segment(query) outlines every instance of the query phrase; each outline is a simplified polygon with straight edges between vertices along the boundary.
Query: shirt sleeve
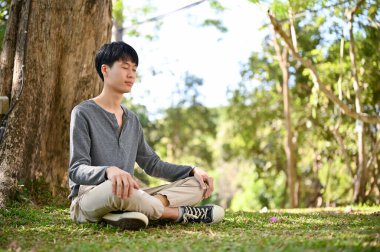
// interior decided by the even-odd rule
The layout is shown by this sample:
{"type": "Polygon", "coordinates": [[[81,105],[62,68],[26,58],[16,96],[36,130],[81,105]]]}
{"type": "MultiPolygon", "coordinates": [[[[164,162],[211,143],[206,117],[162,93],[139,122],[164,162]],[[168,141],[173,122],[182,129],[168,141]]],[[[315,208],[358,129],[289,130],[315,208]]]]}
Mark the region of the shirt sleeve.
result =
{"type": "Polygon", "coordinates": [[[172,182],[181,179],[189,177],[190,173],[193,168],[192,166],[182,165],[177,165],[162,161],[160,158],[153,150],[145,140],[142,128],[140,124],[138,147],[136,161],[139,166],[148,174],[154,177],[165,179],[172,182]]]}
{"type": "Polygon", "coordinates": [[[107,166],[91,166],[91,155],[90,157],[91,141],[90,132],[88,122],[85,117],[83,113],[78,108],[74,108],[71,114],[70,129],[70,150],[69,173],[69,177],[74,183],[82,185],[98,185],[106,180],[105,173],[107,166]]]}

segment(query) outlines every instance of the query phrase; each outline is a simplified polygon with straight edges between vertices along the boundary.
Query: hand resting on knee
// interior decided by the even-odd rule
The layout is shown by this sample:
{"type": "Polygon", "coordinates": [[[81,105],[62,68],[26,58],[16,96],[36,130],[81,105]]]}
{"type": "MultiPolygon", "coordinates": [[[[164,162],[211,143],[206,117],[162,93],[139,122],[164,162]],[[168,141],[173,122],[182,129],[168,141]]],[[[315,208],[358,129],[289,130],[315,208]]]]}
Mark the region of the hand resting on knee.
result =
{"type": "Polygon", "coordinates": [[[113,194],[122,199],[126,199],[130,197],[133,193],[135,189],[139,189],[139,186],[136,180],[135,181],[131,174],[119,168],[114,166],[111,166],[106,169],[106,174],[108,179],[111,180],[112,184],[112,190],[113,194]]]}

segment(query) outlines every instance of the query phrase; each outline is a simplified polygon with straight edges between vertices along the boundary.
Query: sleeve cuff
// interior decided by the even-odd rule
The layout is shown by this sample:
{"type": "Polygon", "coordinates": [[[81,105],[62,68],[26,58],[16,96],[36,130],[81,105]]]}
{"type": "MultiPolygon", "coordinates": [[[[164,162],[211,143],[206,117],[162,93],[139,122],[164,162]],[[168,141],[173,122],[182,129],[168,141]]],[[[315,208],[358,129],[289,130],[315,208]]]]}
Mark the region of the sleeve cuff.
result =
{"type": "Polygon", "coordinates": [[[192,168],[190,172],[189,173],[189,177],[195,176],[194,175],[194,169],[197,167],[195,166],[190,167],[192,168]]]}

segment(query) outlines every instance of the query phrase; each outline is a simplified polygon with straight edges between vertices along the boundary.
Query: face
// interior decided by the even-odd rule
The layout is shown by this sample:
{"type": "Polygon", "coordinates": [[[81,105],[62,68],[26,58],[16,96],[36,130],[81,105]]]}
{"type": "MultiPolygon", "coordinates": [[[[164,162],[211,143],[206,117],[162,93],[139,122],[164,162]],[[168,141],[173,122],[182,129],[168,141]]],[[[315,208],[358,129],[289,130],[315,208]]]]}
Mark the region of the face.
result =
{"type": "Polygon", "coordinates": [[[124,61],[120,60],[115,62],[112,67],[110,67],[104,64],[102,66],[102,71],[104,78],[104,85],[113,90],[120,93],[129,93],[131,90],[136,78],[136,72],[137,66],[133,62],[129,61],[124,61]]]}

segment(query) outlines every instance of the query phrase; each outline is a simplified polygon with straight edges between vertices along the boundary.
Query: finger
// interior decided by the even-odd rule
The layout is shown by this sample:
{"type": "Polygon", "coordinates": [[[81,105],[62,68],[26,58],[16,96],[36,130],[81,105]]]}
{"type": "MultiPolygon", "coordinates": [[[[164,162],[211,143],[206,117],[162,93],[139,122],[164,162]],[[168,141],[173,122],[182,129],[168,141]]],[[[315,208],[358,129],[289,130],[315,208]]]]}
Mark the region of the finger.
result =
{"type": "Polygon", "coordinates": [[[134,181],[134,188],[136,189],[140,189],[140,187],[137,181],[134,181]]]}
{"type": "Polygon", "coordinates": [[[202,189],[206,189],[206,184],[205,186],[204,180],[202,176],[196,176],[195,178],[197,179],[200,184],[200,185],[202,189]]]}
{"type": "Polygon", "coordinates": [[[112,191],[113,195],[116,195],[117,190],[116,186],[117,188],[117,182],[115,177],[113,177],[111,178],[112,186],[112,191]]]}
{"type": "Polygon", "coordinates": [[[203,195],[201,196],[205,197],[206,195],[206,191],[207,187],[206,184],[205,184],[202,176],[195,176],[195,177],[200,184],[201,189],[203,190],[203,195]]]}
{"type": "Polygon", "coordinates": [[[128,197],[129,197],[133,194],[134,186],[134,181],[131,176],[128,176],[128,184],[129,182],[128,187],[128,197]]]}
{"type": "Polygon", "coordinates": [[[116,194],[120,199],[122,196],[123,190],[123,186],[122,179],[118,176],[116,176],[117,190],[117,194],[116,194]]]}
{"type": "Polygon", "coordinates": [[[204,179],[206,186],[206,188],[204,192],[204,198],[208,198],[210,193],[209,192],[210,187],[209,184],[208,177],[206,176],[202,179],[204,179]]]}
{"type": "Polygon", "coordinates": [[[121,198],[123,199],[127,199],[128,197],[129,185],[128,180],[124,175],[123,178],[123,194],[121,198]]]}
{"type": "Polygon", "coordinates": [[[127,199],[128,197],[128,180],[126,176],[122,176],[123,190],[122,197],[120,198],[127,199]]]}
{"type": "Polygon", "coordinates": [[[208,176],[207,178],[207,182],[208,186],[206,193],[206,198],[210,197],[214,189],[213,180],[213,178],[208,176]]]}

